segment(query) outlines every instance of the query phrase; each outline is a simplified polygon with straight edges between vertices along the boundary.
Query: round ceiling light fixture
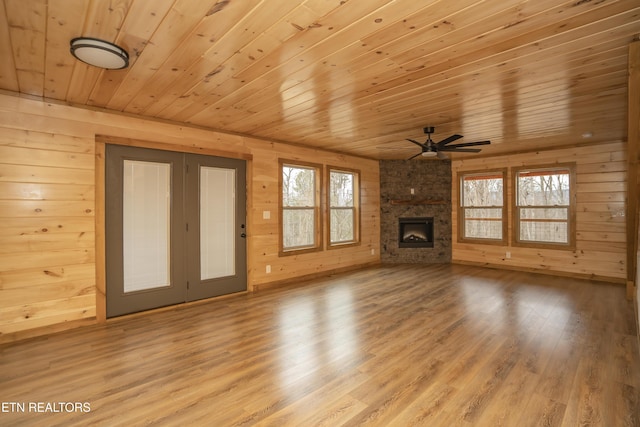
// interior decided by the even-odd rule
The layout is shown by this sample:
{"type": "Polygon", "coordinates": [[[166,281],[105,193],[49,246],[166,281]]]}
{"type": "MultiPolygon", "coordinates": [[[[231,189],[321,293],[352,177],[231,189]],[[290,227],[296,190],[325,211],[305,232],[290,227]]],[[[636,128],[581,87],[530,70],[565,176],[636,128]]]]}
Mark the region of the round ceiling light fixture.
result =
{"type": "Polygon", "coordinates": [[[79,37],[70,40],[70,51],[73,56],[84,63],[101,68],[114,70],[127,68],[129,64],[129,55],[124,49],[112,43],[99,39],[87,37],[79,37]]]}

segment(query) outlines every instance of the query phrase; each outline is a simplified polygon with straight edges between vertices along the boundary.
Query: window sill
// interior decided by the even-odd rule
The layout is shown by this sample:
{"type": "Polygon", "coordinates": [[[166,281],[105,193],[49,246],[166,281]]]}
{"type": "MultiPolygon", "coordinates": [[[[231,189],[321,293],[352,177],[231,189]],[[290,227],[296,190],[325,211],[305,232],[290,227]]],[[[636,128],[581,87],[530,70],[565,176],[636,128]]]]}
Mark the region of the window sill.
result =
{"type": "Polygon", "coordinates": [[[514,241],[511,246],[518,247],[536,249],[558,250],[563,251],[575,251],[576,249],[575,244],[554,243],[542,242],[526,242],[514,241]]]}
{"type": "Polygon", "coordinates": [[[346,248],[360,245],[360,241],[352,241],[348,242],[343,242],[330,244],[327,248],[328,250],[346,248]]]}
{"type": "Polygon", "coordinates": [[[505,239],[500,240],[496,239],[466,238],[458,238],[456,242],[463,244],[485,245],[502,246],[507,246],[507,240],[505,239]]]}

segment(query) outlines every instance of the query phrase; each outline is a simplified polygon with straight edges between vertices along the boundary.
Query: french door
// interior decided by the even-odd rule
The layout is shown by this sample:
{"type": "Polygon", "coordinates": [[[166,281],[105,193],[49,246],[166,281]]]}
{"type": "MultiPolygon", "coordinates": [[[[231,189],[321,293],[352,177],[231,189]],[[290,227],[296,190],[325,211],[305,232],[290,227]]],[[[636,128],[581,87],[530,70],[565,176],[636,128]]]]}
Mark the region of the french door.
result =
{"type": "Polygon", "coordinates": [[[246,196],[246,166],[243,160],[114,145],[107,145],[105,165],[106,281],[107,318],[134,312],[246,290],[246,244],[245,240],[246,196]]]}

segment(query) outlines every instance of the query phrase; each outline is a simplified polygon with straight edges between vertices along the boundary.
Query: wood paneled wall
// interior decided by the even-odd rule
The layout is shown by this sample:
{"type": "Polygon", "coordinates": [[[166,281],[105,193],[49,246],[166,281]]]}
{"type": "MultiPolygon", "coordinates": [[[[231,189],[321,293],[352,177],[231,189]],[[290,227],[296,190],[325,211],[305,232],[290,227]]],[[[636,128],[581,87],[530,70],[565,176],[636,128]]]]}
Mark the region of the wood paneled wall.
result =
{"type": "Polygon", "coordinates": [[[503,246],[462,243],[458,242],[457,230],[454,226],[452,262],[485,265],[582,277],[590,277],[603,280],[625,283],[627,254],[625,213],[626,209],[627,173],[626,145],[621,142],[605,144],[494,157],[452,161],[452,170],[454,184],[452,190],[453,224],[457,224],[457,213],[458,200],[456,176],[458,172],[466,171],[508,169],[506,184],[508,199],[508,246],[503,246]],[[512,167],[542,165],[575,162],[577,187],[576,250],[560,250],[517,247],[511,245],[513,234],[512,207],[513,194],[512,167]],[[512,258],[505,257],[508,250],[512,258]]]}
{"type": "Polygon", "coordinates": [[[628,250],[628,261],[629,265],[627,279],[627,297],[634,299],[635,310],[638,323],[638,337],[640,341],[640,270],[638,269],[640,253],[639,243],[640,237],[640,109],[640,40],[636,39],[629,47],[628,74],[628,126],[627,139],[628,161],[628,180],[629,184],[628,193],[627,226],[627,239],[630,243],[628,250]]]}
{"type": "Polygon", "coordinates": [[[105,260],[96,259],[96,235],[105,232],[96,227],[96,193],[100,194],[100,181],[96,188],[96,134],[156,142],[175,148],[214,150],[249,158],[248,231],[249,289],[306,276],[379,262],[379,169],[377,161],[210,131],[173,124],[49,103],[0,93],[0,342],[9,340],[17,333],[45,327],[49,330],[63,327],[70,322],[92,322],[96,315],[96,271],[105,260]],[[278,161],[279,157],[361,169],[362,222],[361,245],[297,256],[278,257],[278,161]],[[263,211],[270,211],[270,219],[263,219],[263,211]],[[266,265],[271,265],[271,274],[266,273],[266,265]]]}

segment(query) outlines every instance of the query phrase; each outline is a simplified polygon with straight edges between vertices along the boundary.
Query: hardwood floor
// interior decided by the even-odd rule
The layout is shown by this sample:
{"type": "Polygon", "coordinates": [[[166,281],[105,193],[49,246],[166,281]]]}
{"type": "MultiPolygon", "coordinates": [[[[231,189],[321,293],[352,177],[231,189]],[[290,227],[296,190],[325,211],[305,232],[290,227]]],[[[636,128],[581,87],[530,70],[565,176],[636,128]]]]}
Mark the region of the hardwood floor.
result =
{"type": "Polygon", "coordinates": [[[100,425],[331,426],[528,426],[640,426],[640,360],[632,305],[625,300],[625,287],[603,283],[455,265],[392,265],[346,273],[289,287],[233,296],[189,307],[152,313],[0,347],[0,424],[37,426],[100,425]]]}

